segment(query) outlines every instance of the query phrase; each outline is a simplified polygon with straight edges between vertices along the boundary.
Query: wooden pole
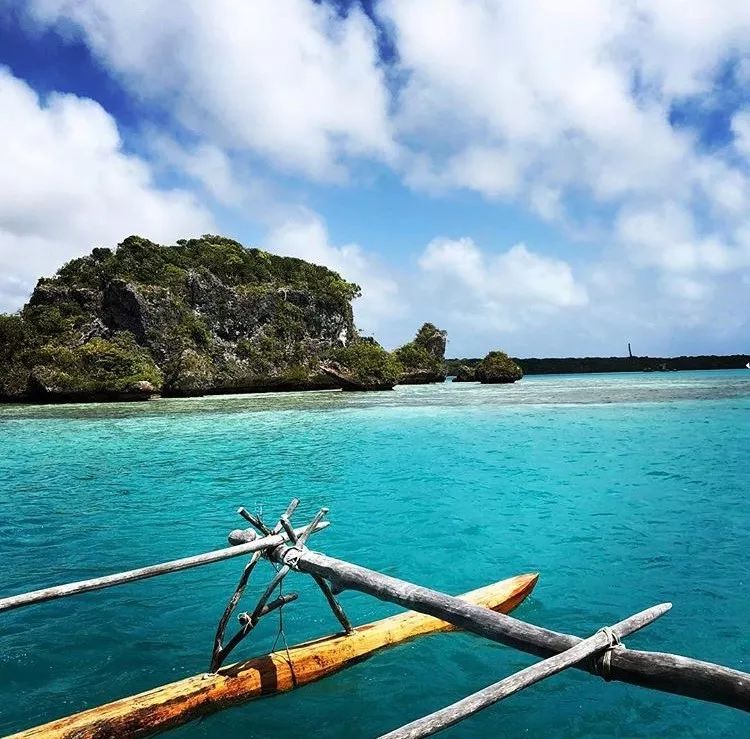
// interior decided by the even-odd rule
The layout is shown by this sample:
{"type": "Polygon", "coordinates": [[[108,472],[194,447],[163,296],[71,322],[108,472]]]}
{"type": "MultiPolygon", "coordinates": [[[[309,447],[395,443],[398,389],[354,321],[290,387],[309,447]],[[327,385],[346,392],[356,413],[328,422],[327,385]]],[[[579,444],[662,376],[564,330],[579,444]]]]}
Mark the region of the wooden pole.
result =
{"type": "Polygon", "coordinates": [[[502,700],[546,678],[556,674],[590,656],[619,644],[620,639],[648,625],[672,608],[670,603],[664,603],[636,614],[608,628],[599,630],[593,635],[567,650],[528,667],[459,701],[386,734],[379,739],[420,739],[437,733],[502,700]]]}
{"type": "MultiPolygon", "coordinates": [[[[276,547],[286,542],[287,538],[286,534],[276,533],[250,542],[176,560],[97,578],[51,587],[0,599],[0,613],[29,605],[145,579],[159,575],[188,569],[276,547]]],[[[317,522],[315,532],[319,531],[327,527],[329,522],[317,522]]],[[[296,529],[300,535],[306,531],[307,527],[296,529]]]]}
{"type": "Polygon", "coordinates": [[[315,575],[311,575],[325,597],[332,611],[343,628],[345,633],[350,633],[353,629],[351,624],[343,609],[336,599],[330,587],[325,579],[315,575]]]}
{"type": "MultiPolygon", "coordinates": [[[[334,590],[352,589],[436,617],[484,637],[544,658],[567,650],[579,643],[580,638],[539,627],[508,616],[487,611],[447,595],[312,551],[286,550],[282,547],[272,551],[270,555],[283,561],[289,554],[296,560],[295,567],[301,571],[320,576],[331,582],[334,590]]],[[[610,665],[603,674],[602,661],[579,663],[576,667],[610,679],[726,705],[750,712],[750,674],[713,664],[677,655],[624,649],[612,651],[610,665]]]]}
{"type": "Polygon", "coordinates": [[[223,641],[227,626],[232,615],[243,594],[251,575],[261,556],[261,552],[255,552],[245,567],[235,590],[226,606],[218,624],[214,639],[212,654],[209,671],[214,672],[218,669],[222,661],[228,652],[224,651],[223,641]]]}
{"type": "MultiPolygon", "coordinates": [[[[351,624],[343,609],[338,602],[328,583],[324,578],[312,574],[314,580],[324,595],[330,607],[346,633],[350,633],[353,629],[351,624]]],[[[280,518],[280,522],[283,528],[286,532],[290,540],[294,545],[298,544],[299,539],[296,533],[291,526],[287,516],[284,513],[280,518]]]]}

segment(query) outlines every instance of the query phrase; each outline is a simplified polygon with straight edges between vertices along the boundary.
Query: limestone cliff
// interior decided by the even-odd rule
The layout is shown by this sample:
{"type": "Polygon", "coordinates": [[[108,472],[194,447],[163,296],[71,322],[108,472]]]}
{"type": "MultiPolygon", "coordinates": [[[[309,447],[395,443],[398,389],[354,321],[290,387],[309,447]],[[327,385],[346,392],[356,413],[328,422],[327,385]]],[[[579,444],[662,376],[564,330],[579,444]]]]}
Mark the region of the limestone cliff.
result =
{"type": "Polygon", "coordinates": [[[100,248],[63,266],[53,278],[40,280],[28,303],[18,315],[0,317],[0,399],[37,401],[146,398],[154,394],[181,395],[285,389],[306,389],[341,386],[320,368],[321,362],[356,339],[351,303],[360,289],[329,269],[297,259],[276,256],[222,237],[208,235],[199,239],[185,240],[164,247],[132,235],[114,250],[100,248]]]}

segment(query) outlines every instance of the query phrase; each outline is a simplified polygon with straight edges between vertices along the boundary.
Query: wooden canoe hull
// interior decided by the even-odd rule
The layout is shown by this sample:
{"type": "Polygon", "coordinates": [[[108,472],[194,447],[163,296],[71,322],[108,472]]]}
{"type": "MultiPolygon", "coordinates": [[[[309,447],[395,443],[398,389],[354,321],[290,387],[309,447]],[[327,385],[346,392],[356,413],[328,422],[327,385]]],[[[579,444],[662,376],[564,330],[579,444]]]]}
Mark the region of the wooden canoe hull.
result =
{"type": "MultiPolygon", "coordinates": [[[[33,738],[56,739],[102,739],[106,737],[143,737],[181,725],[201,716],[260,697],[281,693],[323,678],[371,655],[381,649],[397,645],[421,635],[454,630],[454,626],[429,616],[409,611],[356,628],[350,635],[335,635],[308,642],[280,651],[225,667],[215,674],[197,675],[14,734],[9,739],[33,738]]],[[[518,606],[534,588],[539,574],[533,573],[513,577],[460,596],[469,602],[506,613],[518,606]]]]}

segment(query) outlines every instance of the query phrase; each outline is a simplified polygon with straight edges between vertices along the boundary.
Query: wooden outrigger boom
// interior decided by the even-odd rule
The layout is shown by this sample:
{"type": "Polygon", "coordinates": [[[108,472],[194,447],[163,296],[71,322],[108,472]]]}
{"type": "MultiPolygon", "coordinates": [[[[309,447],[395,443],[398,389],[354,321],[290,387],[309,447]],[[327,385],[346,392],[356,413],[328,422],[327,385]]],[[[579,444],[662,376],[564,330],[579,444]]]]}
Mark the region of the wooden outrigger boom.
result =
{"type": "MultiPolygon", "coordinates": [[[[750,674],[678,655],[627,650],[618,639],[646,625],[668,611],[672,604],[658,604],[584,640],[530,624],[505,615],[528,595],[536,582],[537,574],[518,576],[457,598],[307,549],[307,538],[328,524],[322,520],[328,509],[321,509],[306,527],[294,530],[289,520],[298,503],[295,498],[273,528],[242,508],[239,512],[256,530],[233,531],[229,538],[236,552],[252,554],[218,624],[209,672],[15,734],[17,738],[72,739],[146,736],[186,722],[196,717],[257,697],[283,692],[326,676],[377,651],[423,634],[459,628],[546,659],[445,709],[392,732],[389,736],[400,739],[428,736],[538,681],[571,666],[602,677],[750,711],[750,674]],[[261,618],[295,600],[296,594],[270,596],[292,570],[311,575],[343,628],[343,633],[220,669],[225,658],[253,629],[261,618]],[[353,589],[414,611],[353,629],[334,594],[353,589]],[[252,611],[238,614],[239,630],[225,643],[225,631],[261,555],[274,563],[277,571],[252,611]]],[[[235,556],[231,548],[129,572],[0,599],[0,611],[126,582],[235,556]]]]}
{"type": "MultiPolygon", "coordinates": [[[[244,543],[201,554],[170,561],[163,563],[96,578],[38,590],[18,595],[0,599],[0,612],[7,611],[39,603],[146,579],[160,575],[180,571],[266,550],[288,541],[288,534],[275,532],[260,539],[254,539],[244,543]]],[[[328,527],[329,522],[318,522],[313,533],[328,527]]],[[[297,529],[300,534],[306,529],[297,529]]]]}
{"type": "MultiPolygon", "coordinates": [[[[566,651],[582,640],[578,637],[553,631],[501,614],[477,607],[436,591],[425,588],[316,552],[308,551],[299,556],[296,567],[300,570],[330,579],[335,589],[354,589],[417,611],[436,616],[468,631],[534,655],[546,657],[566,651]]],[[[726,705],[750,712],[750,674],[718,665],[677,655],[619,648],[612,651],[606,663],[601,660],[579,662],[575,667],[605,678],[726,705]]]]}

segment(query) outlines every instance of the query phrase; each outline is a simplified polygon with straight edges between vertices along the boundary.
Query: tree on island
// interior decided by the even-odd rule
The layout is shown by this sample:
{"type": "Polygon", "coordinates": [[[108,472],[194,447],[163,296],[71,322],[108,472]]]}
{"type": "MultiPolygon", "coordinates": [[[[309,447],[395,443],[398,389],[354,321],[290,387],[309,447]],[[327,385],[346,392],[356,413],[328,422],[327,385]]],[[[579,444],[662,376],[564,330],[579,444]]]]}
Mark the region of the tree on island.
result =
{"type": "Polygon", "coordinates": [[[446,371],[444,362],[447,337],[447,332],[437,328],[433,323],[424,323],[417,333],[414,340],[395,350],[394,354],[403,367],[399,380],[399,384],[425,384],[445,381],[446,371]]]}
{"type": "Polygon", "coordinates": [[[512,383],[520,380],[523,376],[523,372],[520,366],[514,362],[504,351],[491,351],[486,356],[476,367],[474,371],[474,375],[475,379],[484,384],[495,384],[512,383]]]}
{"type": "Polygon", "coordinates": [[[332,350],[319,366],[330,377],[339,382],[344,390],[390,390],[396,385],[403,368],[393,353],[386,351],[373,337],[358,337],[344,347],[332,350]]]}

